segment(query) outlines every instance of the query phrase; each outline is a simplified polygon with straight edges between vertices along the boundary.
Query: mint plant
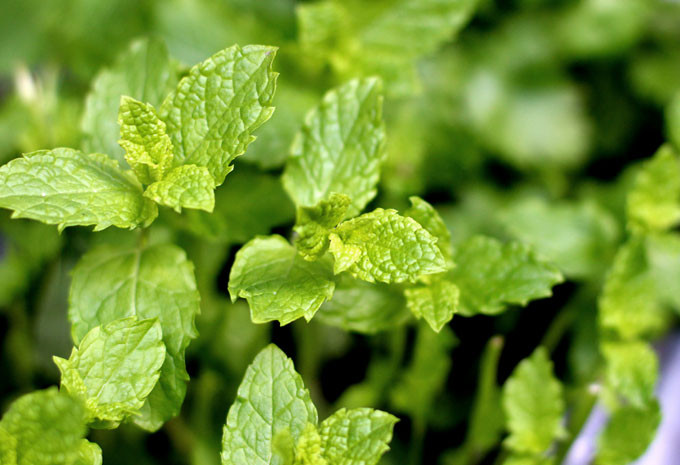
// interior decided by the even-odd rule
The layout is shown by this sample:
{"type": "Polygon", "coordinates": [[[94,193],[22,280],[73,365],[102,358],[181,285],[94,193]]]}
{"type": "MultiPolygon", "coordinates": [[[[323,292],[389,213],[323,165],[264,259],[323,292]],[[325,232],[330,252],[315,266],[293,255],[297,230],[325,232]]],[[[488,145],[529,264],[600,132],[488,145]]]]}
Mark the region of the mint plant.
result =
{"type": "Polygon", "coordinates": [[[6,0],[0,23],[0,307],[0,463],[12,465],[92,464],[289,465],[496,465],[661,463],[676,452],[665,441],[675,406],[667,396],[680,306],[680,68],[680,8],[670,2],[406,0],[129,1],[74,0],[59,5],[32,0],[6,0]]]}

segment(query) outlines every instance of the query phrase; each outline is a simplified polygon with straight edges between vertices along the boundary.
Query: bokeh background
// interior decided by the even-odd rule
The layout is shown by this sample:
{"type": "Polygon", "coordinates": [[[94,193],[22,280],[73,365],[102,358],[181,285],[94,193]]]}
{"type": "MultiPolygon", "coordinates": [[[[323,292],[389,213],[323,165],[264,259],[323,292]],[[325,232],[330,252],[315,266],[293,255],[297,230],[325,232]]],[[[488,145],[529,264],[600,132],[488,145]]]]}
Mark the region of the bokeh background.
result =
{"type": "MultiPolygon", "coordinates": [[[[680,2],[667,0],[485,0],[461,2],[460,32],[419,47],[419,35],[404,37],[403,52],[372,50],[346,52],[343,25],[300,16],[302,2],[275,0],[1,0],[0,5],[0,163],[26,152],[60,146],[88,148],[92,118],[86,101],[97,85],[125,64],[120,57],[134,41],[151,40],[166,45],[179,71],[234,43],[279,45],[275,67],[280,73],[275,112],[219,191],[214,219],[164,217],[151,232],[180,244],[195,262],[203,311],[197,322],[200,336],[188,349],[189,391],[181,415],[151,436],[129,425],[114,431],[92,431],[91,438],[102,446],[105,464],[218,464],[222,425],[248,362],[271,339],[293,357],[316,401],[322,417],[340,406],[370,405],[392,411],[402,419],[384,465],[495,463],[497,450],[473,458],[455,452],[465,441],[485,346],[493,336],[501,348],[497,380],[504,381],[517,363],[542,342],[552,351],[558,376],[569,385],[567,396],[581,396],[600,370],[596,302],[606,273],[625,234],[625,197],[640,159],[649,158],[668,137],[665,114],[680,89],[680,2]],[[255,234],[279,233],[289,236],[295,212],[278,179],[295,131],[325,91],[348,77],[368,73],[382,74],[386,84],[385,111],[389,153],[374,206],[407,207],[409,195],[419,195],[438,207],[457,242],[477,233],[527,242],[561,269],[568,280],[554,289],[554,296],[496,316],[457,317],[438,337],[414,324],[400,299],[374,291],[363,303],[386,315],[382,324],[354,322],[347,333],[329,305],[310,324],[252,325],[245,302],[230,303],[226,292],[229,271],[235,251],[255,234]]],[[[58,383],[59,377],[51,356],[67,357],[72,347],[67,319],[69,272],[78,258],[95,243],[135,241],[127,232],[110,230],[95,234],[82,227],[63,231],[26,221],[11,221],[5,210],[0,213],[0,407],[3,412],[17,395],[58,383]]],[[[677,298],[660,317],[652,338],[660,341],[676,327],[677,298]]],[[[342,3],[352,17],[384,0],[350,0],[342,3]]]]}

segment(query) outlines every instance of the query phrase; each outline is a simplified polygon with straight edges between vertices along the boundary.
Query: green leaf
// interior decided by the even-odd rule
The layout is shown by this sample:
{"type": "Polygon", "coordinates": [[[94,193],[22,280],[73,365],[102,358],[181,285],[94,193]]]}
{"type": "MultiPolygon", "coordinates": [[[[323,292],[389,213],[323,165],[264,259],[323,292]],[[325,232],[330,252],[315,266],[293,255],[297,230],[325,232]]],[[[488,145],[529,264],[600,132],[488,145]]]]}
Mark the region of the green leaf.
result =
{"type": "Polygon", "coordinates": [[[208,169],[202,166],[190,165],[182,165],[171,170],[165,178],[150,185],[144,192],[144,196],[162,205],[172,208],[179,213],[182,208],[200,209],[209,212],[213,211],[215,203],[215,197],[214,193],[215,183],[208,169]]]}
{"type": "Polygon", "coordinates": [[[543,347],[539,347],[530,357],[522,361],[515,369],[503,388],[503,407],[507,418],[506,423],[510,436],[505,440],[505,444],[512,450],[519,453],[542,454],[550,447],[554,440],[559,439],[566,434],[562,421],[565,408],[561,383],[554,377],[552,365],[547,352],[543,347]]]}
{"type": "Polygon", "coordinates": [[[120,129],[117,120],[121,96],[125,95],[158,106],[169,92],[174,88],[177,78],[166,47],[162,41],[155,39],[142,39],[132,43],[130,47],[110,69],[105,69],[94,79],[91,92],[87,95],[81,126],[84,134],[82,146],[84,151],[108,154],[122,164],[124,161],[124,151],[118,144],[120,129]]]}
{"type": "Polygon", "coordinates": [[[598,450],[595,462],[596,465],[625,465],[629,464],[642,455],[654,438],[658,426],[661,420],[661,414],[659,404],[655,401],[642,408],[632,406],[622,407],[614,413],[599,439],[598,444],[598,450]]]}
{"type": "Polygon", "coordinates": [[[342,408],[322,422],[319,429],[322,441],[323,455],[328,463],[334,465],[376,465],[383,454],[389,450],[388,445],[392,438],[393,427],[399,421],[396,417],[384,412],[367,408],[360,408],[348,410],[342,408]]]}
{"type": "Polygon", "coordinates": [[[635,230],[646,231],[665,231],[680,223],[680,162],[678,155],[670,145],[663,145],[652,158],[644,163],[627,198],[627,212],[629,223],[635,230]]]}
{"type": "Polygon", "coordinates": [[[646,405],[652,400],[658,375],[658,361],[655,353],[648,343],[640,341],[627,341],[623,342],[605,342],[602,346],[602,352],[606,362],[606,377],[608,386],[617,394],[628,401],[632,406],[641,407],[646,405]]]}
{"type": "Polygon", "coordinates": [[[656,292],[659,299],[666,304],[672,307],[677,311],[680,311],[680,235],[676,233],[665,233],[661,234],[646,235],[645,246],[649,270],[656,285],[656,292]]]}
{"type": "Polygon", "coordinates": [[[163,178],[172,165],[173,160],[172,143],[168,135],[165,123],[160,120],[155,109],[152,105],[144,103],[127,96],[121,97],[118,118],[118,122],[120,126],[120,145],[126,150],[125,159],[132,168],[140,182],[144,184],[150,184],[163,178]]]}
{"type": "Polygon", "coordinates": [[[297,205],[311,207],[323,200],[329,200],[332,192],[348,195],[352,200],[352,205],[346,215],[351,216],[358,214],[375,195],[381,166],[385,158],[385,130],[382,118],[382,98],[380,80],[373,78],[353,80],[334,89],[325,94],[320,105],[309,113],[302,128],[295,138],[282,179],[285,188],[297,205]]]}
{"type": "Polygon", "coordinates": [[[424,318],[434,331],[439,332],[452,318],[458,307],[460,292],[457,286],[450,281],[443,275],[435,275],[427,280],[427,284],[405,290],[405,294],[408,307],[417,318],[424,318]]]}
{"type": "Polygon", "coordinates": [[[142,196],[141,187],[133,176],[120,170],[117,163],[103,154],[86,154],[69,148],[58,148],[53,150],[37,151],[13,160],[0,168],[0,207],[14,210],[13,218],[29,218],[49,224],[57,224],[60,230],[68,226],[94,225],[95,232],[111,226],[130,229],[140,226],[148,226],[158,214],[155,204],[142,196]]]}
{"type": "Polygon", "coordinates": [[[241,47],[235,45],[217,53],[203,62],[191,68],[188,75],[179,82],[177,89],[164,100],[159,113],[167,128],[174,147],[175,165],[190,164],[205,167],[209,170],[217,185],[222,184],[226,175],[233,169],[232,161],[244,153],[249,143],[254,140],[252,132],[270,118],[274,110],[271,105],[276,85],[277,74],[271,70],[277,48],[255,45],[241,47]]]}
{"type": "Polygon", "coordinates": [[[74,348],[68,360],[54,356],[55,362],[59,368],[62,378],[61,386],[71,394],[82,398],[92,419],[103,421],[107,427],[114,428],[124,419],[137,413],[158,381],[166,350],[162,340],[161,326],[157,318],[138,321],[136,317],[120,319],[94,328],[84,336],[78,348],[74,348]]]}
{"type": "Polygon", "coordinates": [[[282,326],[303,316],[309,322],[324,301],[331,298],[335,287],[331,268],[323,261],[311,262],[304,260],[290,244],[281,236],[276,235],[268,237],[257,237],[246,244],[237,253],[229,278],[229,291],[233,302],[239,297],[245,298],[250,305],[252,322],[261,323],[278,320],[282,326]]]}
{"type": "Polygon", "coordinates": [[[280,433],[287,430],[294,442],[297,443],[308,424],[316,425],[318,420],[317,412],[300,376],[296,373],[292,361],[279,349],[275,345],[270,345],[259,353],[248,369],[239,388],[235,402],[230,407],[223,433],[221,459],[223,465],[283,465],[277,461],[272,461],[274,438],[280,433]]]}
{"type": "Polygon", "coordinates": [[[666,123],[668,138],[673,145],[676,151],[680,150],[680,92],[677,92],[666,109],[666,123]]]}
{"type": "Polygon", "coordinates": [[[402,373],[398,381],[391,386],[390,399],[394,408],[407,413],[419,422],[424,423],[436,405],[437,397],[444,389],[451,366],[451,351],[457,343],[457,339],[449,328],[445,328],[441,333],[436,334],[423,324],[419,326],[412,358],[408,366],[402,373]]]}
{"type": "Polygon", "coordinates": [[[295,456],[294,465],[330,465],[323,457],[322,439],[315,425],[310,423],[308,423],[302,433],[295,448],[295,456]]]}
{"type": "Polygon", "coordinates": [[[341,223],[330,235],[330,251],[335,259],[334,270],[336,274],[348,270],[356,277],[371,282],[377,281],[397,283],[407,281],[413,281],[425,275],[446,271],[445,261],[436,244],[438,240],[413,219],[399,215],[395,210],[378,208],[372,212],[341,223]]]}
{"type": "Polygon", "coordinates": [[[652,333],[664,325],[664,315],[658,301],[657,290],[653,274],[649,271],[646,254],[644,240],[638,237],[632,237],[627,243],[621,246],[605,282],[603,290],[598,302],[600,323],[603,328],[615,332],[623,339],[630,339],[652,333]]]}
{"type": "Polygon", "coordinates": [[[410,319],[410,315],[406,308],[406,302],[400,290],[382,283],[369,283],[355,279],[348,275],[340,275],[332,299],[323,303],[315,317],[322,323],[365,334],[372,334],[393,329],[403,325],[410,319]]]}
{"type": "Polygon", "coordinates": [[[447,262],[452,262],[453,250],[451,235],[445,223],[435,208],[427,202],[419,197],[413,196],[409,198],[412,206],[404,213],[405,216],[413,218],[433,236],[437,238],[437,245],[441,252],[447,262]]]}
{"type": "Polygon", "coordinates": [[[134,422],[148,430],[157,430],[166,421],[178,413],[185,395],[188,376],[185,369],[184,354],[186,347],[197,334],[194,324],[195,317],[200,312],[199,301],[192,265],[182,250],[172,245],[163,244],[128,248],[117,246],[99,246],[84,255],[73,271],[69,300],[69,318],[72,324],[72,337],[78,344],[92,328],[126,317],[135,316],[140,319],[158,318],[160,323],[167,354],[162,367],[159,381],[147,399],[139,415],[134,417],[134,422]]]}
{"type": "Polygon", "coordinates": [[[102,465],[103,461],[101,448],[95,443],[90,442],[83,438],[80,443],[78,454],[78,458],[73,463],[73,465],[102,465]]]}
{"type": "Polygon", "coordinates": [[[501,313],[509,304],[525,305],[531,300],[552,296],[551,287],[563,281],[561,273],[554,267],[538,259],[527,246],[514,242],[504,244],[492,238],[477,235],[458,246],[454,255],[454,260],[457,266],[449,272],[449,278],[460,288],[460,312],[469,316],[477,313],[492,314],[501,313]]]}
{"type": "Polygon", "coordinates": [[[335,227],[343,220],[348,209],[351,203],[351,199],[347,196],[343,194],[331,193],[328,200],[322,200],[316,205],[312,207],[299,207],[297,213],[297,219],[294,229],[299,235],[295,241],[295,246],[304,258],[311,261],[315,260],[325,254],[328,248],[330,230],[335,227]]]}
{"type": "Polygon", "coordinates": [[[3,436],[11,437],[10,443],[6,450],[4,440],[1,445],[4,456],[15,457],[17,465],[70,465],[78,458],[80,443],[87,431],[85,407],[77,400],[52,388],[24,395],[12,403],[0,422],[0,430],[3,436]]]}

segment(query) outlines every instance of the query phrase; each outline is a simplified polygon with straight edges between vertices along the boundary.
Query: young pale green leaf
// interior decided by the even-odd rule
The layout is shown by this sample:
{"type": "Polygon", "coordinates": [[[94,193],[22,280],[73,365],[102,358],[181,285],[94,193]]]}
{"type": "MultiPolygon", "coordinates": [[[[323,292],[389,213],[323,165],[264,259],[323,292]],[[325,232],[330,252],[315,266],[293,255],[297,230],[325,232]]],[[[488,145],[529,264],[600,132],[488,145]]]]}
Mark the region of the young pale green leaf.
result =
{"type": "Polygon", "coordinates": [[[269,119],[275,109],[271,105],[275,91],[277,74],[271,70],[277,48],[255,45],[241,47],[235,45],[219,52],[191,69],[188,75],[179,82],[177,89],[166,98],[159,111],[161,119],[165,122],[174,147],[175,165],[188,164],[206,167],[214,178],[216,186],[222,184],[226,175],[233,169],[232,161],[244,153],[249,143],[254,140],[252,132],[269,119]]]}
{"type": "Polygon", "coordinates": [[[562,423],[562,417],[565,409],[561,384],[553,375],[552,364],[544,347],[539,347],[530,357],[522,361],[515,369],[503,388],[502,401],[506,417],[506,425],[511,435],[505,440],[505,445],[515,452],[540,455],[544,453],[556,439],[563,437],[566,433],[562,423]]]}
{"type": "Polygon", "coordinates": [[[647,235],[645,239],[645,246],[648,266],[653,280],[656,284],[657,295],[662,302],[678,311],[680,310],[680,234],[674,232],[668,233],[647,235]]]}
{"type": "Polygon", "coordinates": [[[295,229],[299,236],[295,239],[295,246],[304,258],[311,261],[315,260],[322,256],[328,250],[330,230],[338,225],[344,218],[352,200],[344,194],[331,193],[328,200],[322,200],[316,205],[312,207],[298,207],[295,229]]]}
{"type": "Polygon", "coordinates": [[[538,259],[527,246],[516,242],[504,244],[490,237],[476,236],[459,245],[454,253],[455,268],[449,272],[449,278],[460,288],[460,312],[469,316],[477,313],[494,314],[502,312],[509,304],[526,305],[530,300],[552,296],[551,287],[563,281],[562,274],[553,266],[538,259]]]}
{"type": "Polygon", "coordinates": [[[83,132],[83,150],[90,152],[105,153],[122,163],[124,162],[124,151],[118,143],[120,130],[117,120],[121,96],[125,95],[158,106],[169,92],[173,89],[177,81],[177,76],[163,41],[156,39],[144,39],[133,42],[130,47],[117,61],[112,68],[103,70],[94,80],[92,89],[86,99],[81,125],[83,132]]]}
{"type": "Polygon", "coordinates": [[[676,151],[669,145],[663,145],[651,159],[645,162],[638,174],[633,187],[627,197],[627,214],[630,225],[636,230],[645,231],[664,231],[680,223],[680,160],[676,151]]]}
{"type": "Polygon", "coordinates": [[[268,465],[279,462],[273,461],[274,453],[274,440],[280,434],[290,435],[294,444],[298,443],[308,424],[316,425],[318,420],[317,412],[300,376],[295,370],[292,361],[279,349],[275,345],[270,345],[259,353],[248,369],[240,386],[235,401],[229,410],[223,434],[221,459],[223,465],[268,465]]]}
{"type": "Polygon", "coordinates": [[[341,409],[322,422],[319,429],[323,448],[323,456],[330,465],[376,465],[383,454],[389,450],[388,445],[392,438],[393,429],[398,420],[396,417],[384,412],[367,408],[350,409],[341,409]]]}
{"type": "Polygon", "coordinates": [[[595,461],[595,465],[628,465],[643,454],[653,439],[661,419],[661,414],[658,402],[654,401],[644,407],[625,406],[614,412],[598,441],[598,451],[595,461]]]}
{"type": "Polygon", "coordinates": [[[614,393],[625,399],[633,406],[642,407],[646,405],[652,400],[658,375],[658,360],[652,348],[647,343],[640,341],[627,341],[623,342],[605,342],[602,346],[602,352],[606,362],[606,374],[607,384],[614,393]]]}
{"type": "Polygon", "coordinates": [[[323,456],[322,440],[315,424],[308,423],[302,433],[295,447],[295,454],[294,465],[333,465],[328,463],[323,456]]]}
{"type": "Polygon", "coordinates": [[[447,262],[452,262],[453,250],[451,235],[446,225],[440,215],[432,205],[419,197],[413,196],[409,198],[412,206],[405,211],[404,215],[412,218],[422,225],[425,229],[429,231],[431,235],[437,238],[437,245],[441,252],[447,262]]]}
{"type": "Polygon", "coordinates": [[[340,275],[332,299],[323,303],[315,317],[325,324],[342,328],[346,330],[367,334],[373,334],[399,327],[411,319],[403,294],[399,289],[380,283],[368,283],[364,281],[355,279],[348,275],[340,275]]]}
{"type": "Polygon", "coordinates": [[[134,317],[120,319],[104,325],[95,327],[85,335],[78,348],[74,348],[68,360],[55,356],[54,360],[62,374],[62,386],[71,394],[82,398],[89,411],[91,418],[105,422],[107,427],[115,427],[125,418],[136,413],[142,406],[159,379],[160,370],[165,358],[166,349],[162,341],[162,333],[159,321],[155,318],[139,321],[134,317]]]}
{"type": "Polygon", "coordinates": [[[78,459],[81,442],[87,431],[85,407],[79,400],[58,391],[55,387],[25,395],[14,401],[0,422],[0,439],[3,439],[0,448],[3,457],[12,457],[17,465],[71,465],[78,459]]]}
{"type": "Polygon", "coordinates": [[[0,207],[14,210],[13,218],[29,218],[49,224],[57,224],[60,230],[68,226],[93,225],[95,230],[101,230],[113,225],[122,228],[132,228],[149,225],[156,217],[158,213],[156,205],[142,196],[141,187],[133,176],[120,170],[117,163],[103,154],[86,154],[69,148],[58,148],[53,150],[37,151],[13,160],[0,168],[0,207]]]}
{"type": "Polygon", "coordinates": [[[303,316],[309,322],[324,301],[332,297],[335,284],[330,266],[323,261],[310,262],[303,259],[297,252],[283,237],[275,235],[268,237],[257,237],[242,247],[237,254],[229,277],[229,291],[233,302],[239,297],[245,298],[250,305],[252,322],[259,323],[278,320],[282,326],[303,316]]]}
{"type": "Polygon", "coordinates": [[[144,196],[162,205],[172,208],[179,213],[182,208],[200,209],[209,212],[213,211],[215,203],[215,196],[214,192],[215,186],[214,179],[206,167],[193,165],[182,165],[171,170],[165,178],[150,185],[144,192],[144,196]]]}
{"type": "Polygon", "coordinates": [[[642,335],[648,334],[661,327],[664,322],[664,316],[657,297],[657,289],[654,279],[654,275],[649,271],[645,249],[644,240],[638,237],[633,237],[619,249],[614,262],[605,282],[603,290],[598,302],[600,323],[603,328],[616,332],[622,339],[632,339],[642,335]]]}
{"type": "Polygon", "coordinates": [[[141,183],[148,184],[161,180],[172,165],[173,160],[172,143],[168,135],[165,123],[159,118],[155,109],[151,104],[144,103],[124,95],[121,99],[118,116],[118,122],[120,126],[120,139],[119,143],[126,151],[125,158],[128,163],[141,183]]]}
{"type": "Polygon", "coordinates": [[[320,105],[309,113],[302,128],[295,138],[282,180],[285,188],[297,205],[311,207],[324,200],[329,200],[332,192],[345,194],[353,200],[347,214],[351,216],[358,214],[375,195],[380,169],[385,157],[385,129],[382,117],[382,100],[380,80],[373,78],[359,80],[353,80],[328,92],[324,97],[320,105]]]}
{"type": "Polygon", "coordinates": [[[418,318],[424,318],[434,331],[439,332],[443,327],[447,323],[451,320],[458,307],[460,292],[457,286],[447,279],[445,275],[435,275],[428,279],[426,284],[405,290],[404,294],[406,298],[408,307],[413,314],[418,318]]]}
{"type": "Polygon", "coordinates": [[[395,409],[407,413],[418,421],[425,422],[436,404],[437,396],[443,391],[451,366],[451,351],[458,341],[449,327],[438,334],[422,323],[418,328],[417,336],[413,355],[409,365],[395,384],[391,386],[390,397],[391,402],[395,409]]]}
{"type": "Polygon", "coordinates": [[[72,465],[102,465],[103,462],[102,457],[102,453],[101,449],[98,444],[90,442],[84,438],[80,443],[78,451],[78,456],[72,465]]]}
{"type": "Polygon", "coordinates": [[[148,430],[157,430],[166,421],[178,413],[185,395],[188,376],[185,369],[184,352],[189,343],[197,335],[194,323],[195,316],[200,312],[199,301],[192,265],[182,250],[172,245],[163,244],[146,247],[125,248],[110,246],[100,246],[87,253],[74,268],[70,293],[69,318],[72,324],[72,337],[78,344],[92,328],[126,317],[135,316],[140,319],[158,318],[160,323],[167,354],[161,370],[160,378],[134,422],[148,430]]]}
{"type": "Polygon", "coordinates": [[[341,223],[330,235],[330,251],[335,259],[334,270],[336,274],[348,270],[356,277],[370,282],[379,281],[388,283],[395,282],[414,281],[423,276],[445,271],[446,267],[445,260],[436,244],[438,240],[413,219],[399,215],[395,210],[378,208],[372,212],[341,223]]]}

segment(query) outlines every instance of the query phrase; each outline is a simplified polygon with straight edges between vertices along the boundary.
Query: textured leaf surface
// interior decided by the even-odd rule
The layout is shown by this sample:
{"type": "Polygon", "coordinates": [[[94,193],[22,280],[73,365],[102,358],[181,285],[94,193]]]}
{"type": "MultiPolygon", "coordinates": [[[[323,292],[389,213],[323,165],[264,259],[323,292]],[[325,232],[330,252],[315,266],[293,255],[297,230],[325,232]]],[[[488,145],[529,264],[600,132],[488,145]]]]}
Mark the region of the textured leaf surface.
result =
{"type": "Polygon", "coordinates": [[[294,465],[330,465],[323,456],[322,439],[315,425],[308,423],[298,441],[295,448],[295,456],[294,465]]]}
{"type": "MultiPolygon", "coordinates": [[[[79,401],[52,388],[23,395],[12,404],[0,422],[0,431],[11,437],[10,452],[3,451],[7,456],[14,455],[17,465],[70,465],[78,458],[80,443],[87,431],[85,408],[79,401]],[[11,453],[11,446],[14,446],[14,454],[11,453]]],[[[0,438],[5,439],[1,433],[0,438]]]]}
{"type": "Polygon", "coordinates": [[[162,205],[172,208],[179,213],[182,208],[200,209],[212,213],[215,203],[215,197],[214,192],[215,186],[213,178],[207,168],[194,165],[182,165],[171,170],[165,178],[150,185],[144,193],[144,196],[162,205]]]}
{"type": "Polygon", "coordinates": [[[639,172],[632,190],[628,196],[627,213],[630,224],[634,227],[644,231],[662,231],[677,225],[680,220],[680,161],[676,152],[670,145],[664,145],[655,156],[644,164],[639,172]]]}
{"type": "Polygon", "coordinates": [[[380,168],[385,158],[385,130],[382,118],[382,101],[380,81],[374,78],[353,80],[327,93],[319,106],[309,113],[302,128],[295,138],[282,180],[285,188],[298,206],[313,206],[323,200],[328,200],[333,192],[347,195],[353,200],[348,215],[357,215],[375,195],[380,168]]]}
{"type": "Polygon", "coordinates": [[[377,410],[364,408],[349,410],[341,409],[322,422],[319,429],[324,452],[324,457],[330,465],[376,465],[383,454],[389,449],[388,445],[391,440],[393,428],[398,419],[390,414],[377,410]]]}
{"type": "Polygon", "coordinates": [[[503,407],[507,418],[506,423],[510,435],[505,442],[508,447],[519,453],[542,454],[550,447],[553,441],[561,437],[566,433],[562,424],[562,418],[565,406],[562,396],[562,387],[559,381],[554,377],[552,365],[545,349],[541,347],[534,352],[532,356],[522,361],[513,372],[503,388],[503,407]]]}
{"type": "Polygon", "coordinates": [[[158,106],[178,81],[165,44],[159,39],[143,39],[134,42],[110,69],[103,70],[94,80],[92,89],[87,97],[81,125],[84,134],[83,149],[88,152],[95,152],[108,154],[122,164],[124,160],[124,152],[118,143],[120,132],[117,118],[121,96],[125,95],[158,106]]]}
{"type": "Polygon", "coordinates": [[[163,178],[171,166],[173,160],[172,143],[168,135],[165,123],[159,119],[156,111],[152,105],[144,103],[127,96],[122,96],[118,116],[118,122],[120,126],[120,145],[126,150],[125,159],[132,168],[141,183],[150,184],[163,178]]]}
{"type": "Polygon", "coordinates": [[[435,275],[424,285],[405,290],[405,295],[407,300],[407,304],[412,313],[418,318],[424,318],[434,331],[439,332],[443,327],[447,323],[451,320],[458,307],[460,292],[457,286],[441,275],[435,275]]]}
{"type": "Polygon", "coordinates": [[[402,325],[411,318],[406,308],[406,303],[402,292],[385,284],[379,283],[370,283],[347,276],[340,275],[332,299],[323,303],[315,318],[326,324],[361,333],[372,334],[396,328],[402,325]]]}
{"type": "Polygon", "coordinates": [[[67,148],[58,148],[52,150],[34,152],[13,160],[0,168],[0,207],[14,210],[13,217],[34,219],[49,224],[56,224],[61,229],[69,226],[84,225],[94,225],[96,231],[113,225],[122,228],[133,228],[150,224],[158,214],[156,206],[148,200],[143,198],[141,188],[135,179],[119,169],[116,162],[102,154],[87,154],[67,148]]]}
{"type": "Polygon", "coordinates": [[[249,304],[253,322],[260,323],[277,320],[283,325],[302,317],[309,321],[324,301],[331,298],[335,286],[330,266],[323,261],[309,262],[303,259],[297,252],[282,236],[258,237],[246,244],[236,255],[235,261],[230,273],[229,289],[233,302],[239,297],[245,298],[249,304]]]}
{"type": "Polygon", "coordinates": [[[329,243],[329,237],[330,230],[339,224],[343,219],[352,201],[347,195],[332,193],[327,201],[323,200],[313,207],[299,207],[297,213],[297,219],[294,229],[299,235],[295,242],[295,246],[305,259],[314,260],[320,257],[327,251],[329,243]]]}
{"type": "Polygon", "coordinates": [[[77,344],[94,327],[125,317],[136,316],[140,319],[159,318],[167,353],[158,383],[147,399],[140,416],[135,417],[134,421],[145,429],[156,430],[166,421],[178,413],[186,391],[187,375],[184,362],[184,352],[189,343],[197,334],[193,321],[200,310],[192,264],[181,249],[171,245],[157,245],[148,247],[125,248],[110,246],[100,246],[88,252],[74,268],[70,293],[69,318],[72,324],[72,335],[77,344]]]}
{"type": "Polygon", "coordinates": [[[441,252],[447,262],[451,262],[453,255],[453,251],[451,235],[446,225],[441,217],[434,207],[424,200],[414,196],[409,198],[412,206],[405,212],[405,215],[414,219],[437,239],[437,245],[441,252]]]}
{"type": "Polygon", "coordinates": [[[625,399],[633,406],[642,407],[646,405],[652,400],[658,375],[658,360],[653,350],[647,343],[640,341],[628,341],[624,342],[607,342],[603,344],[602,350],[606,363],[606,377],[608,385],[614,392],[625,399]]]}
{"type": "Polygon", "coordinates": [[[84,438],[79,444],[78,457],[72,465],[102,465],[103,461],[102,456],[102,451],[98,444],[90,442],[84,438]]]}
{"type": "Polygon", "coordinates": [[[277,48],[254,45],[242,47],[235,45],[217,53],[205,61],[193,67],[179,83],[176,90],[165,99],[160,110],[161,119],[166,123],[175,151],[175,165],[190,164],[206,167],[214,178],[216,185],[222,184],[226,175],[233,169],[231,162],[245,151],[249,143],[254,140],[252,132],[270,118],[274,110],[271,105],[275,91],[277,74],[271,70],[277,48]]]}
{"type": "Polygon", "coordinates": [[[273,440],[279,433],[287,431],[296,444],[309,422],[315,426],[318,420],[317,412],[300,376],[296,373],[292,361],[276,346],[270,345],[258,354],[248,369],[238,390],[237,398],[229,410],[223,435],[221,460],[223,465],[284,465],[273,458],[273,440]]]}
{"type": "Polygon", "coordinates": [[[661,413],[657,402],[653,402],[643,408],[637,408],[632,406],[622,407],[614,413],[599,439],[598,446],[598,451],[595,462],[596,465],[628,465],[643,454],[653,439],[661,419],[661,413]]]}
{"type": "Polygon", "coordinates": [[[85,335],[78,348],[74,348],[68,360],[57,357],[53,357],[62,374],[62,386],[71,394],[82,398],[93,419],[113,422],[113,427],[128,416],[136,413],[142,406],[158,380],[166,351],[162,341],[162,333],[160,324],[157,319],[137,321],[136,316],[117,320],[102,326],[97,326],[85,335]]]}
{"type": "Polygon", "coordinates": [[[388,283],[395,282],[414,281],[421,276],[445,271],[445,261],[436,244],[438,240],[413,219],[399,215],[395,210],[376,209],[372,212],[341,223],[330,236],[330,251],[335,259],[335,274],[348,270],[356,277],[370,282],[379,281],[388,283]]]}
{"type": "Polygon", "coordinates": [[[600,323],[604,328],[614,331],[621,337],[625,339],[631,339],[641,335],[649,334],[663,325],[663,315],[657,299],[657,290],[654,280],[654,276],[649,271],[644,242],[639,238],[632,238],[620,248],[605,282],[603,290],[598,302],[600,323]]]}
{"type": "Polygon", "coordinates": [[[551,287],[563,281],[561,273],[554,267],[538,259],[527,246],[514,242],[503,244],[489,237],[477,236],[459,245],[454,255],[456,267],[449,272],[450,279],[460,288],[460,305],[462,313],[470,315],[478,313],[496,314],[504,310],[508,304],[526,305],[530,300],[551,296],[551,287]]]}

